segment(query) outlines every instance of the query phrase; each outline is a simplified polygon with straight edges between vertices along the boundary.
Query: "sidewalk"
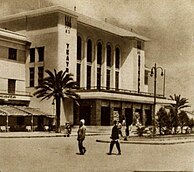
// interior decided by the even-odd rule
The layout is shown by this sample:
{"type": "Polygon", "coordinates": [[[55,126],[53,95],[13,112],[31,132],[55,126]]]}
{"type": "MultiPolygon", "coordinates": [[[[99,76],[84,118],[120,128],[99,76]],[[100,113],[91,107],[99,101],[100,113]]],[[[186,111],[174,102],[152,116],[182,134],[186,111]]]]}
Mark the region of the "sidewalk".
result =
{"type": "MultiPolygon", "coordinates": [[[[50,132],[46,131],[27,131],[23,132],[0,132],[0,138],[31,138],[48,137],[66,137],[66,135],[64,131],[61,131],[61,133],[55,133],[54,131],[50,132]]],[[[110,134],[110,130],[111,130],[109,126],[105,127],[93,126],[88,126],[86,135],[88,136],[99,135],[105,135],[110,134]]],[[[77,134],[78,126],[74,126],[72,129],[71,136],[77,136],[77,134]]]]}
{"type": "MultiPolygon", "coordinates": [[[[168,137],[162,136],[155,136],[154,138],[148,137],[142,136],[144,137],[135,136],[131,136],[126,139],[128,140],[124,140],[124,138],[120,138],[119,142],[122,144],[141,144],[158,145],[168,145],[177,144],[190,143],[194,143],[194,135],[190,136],[181,136],[183,137],[177,136],[172,136],[172,135],[168,137]]],[[[110,143],[111,140],[108,137],[106,138],[103,137],[102,139],[97,139],[96,142],[105,143],[110,143]]]]}
{"type": "MultiPolygon", "coordinates": [[[[135,134],[131,134],[127,139],[127,141],[124,140],[124,138],[120,138],[120,143],[123,144],[148,144],[157,145],[174,144],[178,144],[189,143],[193,142],[194,144],[194,134],[184,135],[172,135],[158,136],[158,135],[153,138],[148,136],[139,137],[135,134]]],[[[44,131],[35,131],[33,132],[0,132],[0,138],[36,138],[55,137],[66,137],[66,135],[63,130],[61,133],[50,132],[44,131]]],[[[88,126],[86,135],[89,136],[101,136],[100,139],[97,139],[96,142],[106,143],[110,143],[110,136],[111,126],[101,127],[103,126],[88,126]]],[[[77,136],[77,132],[78,126],[74,126],[71,133],[70,137],[73,137],[77,136]]]]}

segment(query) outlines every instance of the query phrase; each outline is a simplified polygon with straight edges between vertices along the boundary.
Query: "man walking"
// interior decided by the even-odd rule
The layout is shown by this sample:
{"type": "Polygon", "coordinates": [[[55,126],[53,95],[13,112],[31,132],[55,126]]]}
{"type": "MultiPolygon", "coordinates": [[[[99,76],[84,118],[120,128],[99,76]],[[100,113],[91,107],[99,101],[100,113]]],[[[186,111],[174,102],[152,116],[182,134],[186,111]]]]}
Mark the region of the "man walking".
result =
{"type": "Polygon", "coordinates": [[[118,151],[118,155],[121,155],[121,152],[119,140],[119,130],[117,125],[117,121],[115,119],[114,124],[114,125],[112,129],[111,137],[110,138],[112,139],[110,145],[109,153],[106,154],[111,155],[112,154],[112,150],[114,146],[115,143],[118,151]]]}
{"type": "Polygon", "coordinates": [[[84,126],[85,121],[86,120],[82,119],[81,118],[79,128],[77,134],[78,132],[77,141],[78,139],[78,144],[80,155],[84,155],[86,151],[85,147],[83,146],[83,142],[85,138],[86,133],[86,129],[85,124],[84,126]]]}

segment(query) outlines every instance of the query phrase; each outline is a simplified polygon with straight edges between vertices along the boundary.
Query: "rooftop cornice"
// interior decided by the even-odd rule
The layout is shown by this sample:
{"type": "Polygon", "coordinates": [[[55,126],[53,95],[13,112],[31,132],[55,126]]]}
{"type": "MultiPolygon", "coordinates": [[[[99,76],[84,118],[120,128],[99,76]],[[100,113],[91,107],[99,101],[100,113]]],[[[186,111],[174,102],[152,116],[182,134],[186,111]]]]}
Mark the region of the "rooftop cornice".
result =
{"type": "Polygon", "coordinates": [[[6,37],[6,38],[18,40],[18,41],[29,42],[26,37],[26,36],[23,35],[19,33],[4,29],[0,28],[0,37],[6,37]]]}
{"type": "Polygon", "coordinates": [[[94,27],[107,32],[123,37],[125,37],[135,39],[139,39],[144,41],[148,41],[151,39],[148,39],[148,38],[130,31],[119,27],[111,24],[104,21],[97,20],[95,19],[84,15],[60,6],[50,6],[52,7],[48,7],[34,10],[28,11],[23,12],[7,16],[4,17],[0,19],[0,23],[14,20],[29,17],[39,16],[41,15],[48,14],[56,12],[70,15],[78,20],[78,23],[94,27]]]}
{"type": "Polygon", "coordinates": [[[51,6],[49,7],[43,8],[27,11],[14,14],[13,14],[6,16],[5,16],[0,19],[0,23],[7,21],[11,21],[17,19],[29,17],[38,16],[46,14],[54,13],[55,12],[59,12],[68,14],[76,18],[79,17],[76,14],[76,12],[65,8],[60,6],[51,6]]]}

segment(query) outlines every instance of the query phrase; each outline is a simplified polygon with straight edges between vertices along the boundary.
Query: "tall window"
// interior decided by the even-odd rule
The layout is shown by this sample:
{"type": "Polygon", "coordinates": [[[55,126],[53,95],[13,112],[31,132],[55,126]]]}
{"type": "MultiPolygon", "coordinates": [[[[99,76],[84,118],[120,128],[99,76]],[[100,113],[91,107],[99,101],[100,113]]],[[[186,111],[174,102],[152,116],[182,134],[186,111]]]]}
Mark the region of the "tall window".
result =
{"type": "Polygon", "coordinates": [[[149,71],[145,70],[145,75],[144,84],[147,85],[148,85],[148,75],[149,71]]]}
{"type": "Polygon", "coordinates": [[[138,92],[140,92],[140,79],[141,75],[140,77],[141,70],[140,72],[141,68],[141,58],[139,54],[138,57],[138,92]]]}
{"type": "Polygon", "coordinates": [[[30,68],[29,71],[30,69],[30,87],[34,87],[34,68],[30,68]]]}
{"type": "Polygon", "coordinates": [[[120,62],[120,52],[119,48],[116,48],[116,52],[115,63],[115,67],[118,68],[119,68],[120,62]]]}
{"type": "Polygon", "coordinates": [[[97,68],[97,89],[100,89],[101,85],[101,68],[97,68]]]}
{"type": "Polygon", "coordinates": [[[107,66],[109,66],[110,68],[111,64],[111,46],[109,45],[107,45],[107,66]]]}
{"type": "Polygon", "coordinates": [[[43,82],[44,72],[44,67],[38,67],[38,85],[39,85],[43,82]]]}
{"type": "Polygon", "coordinates": [[[90,89],[91,87],[91,66],[87,66],[87,89],[90,89]]]}
{"type": "Polygon", "coordinates": [[[97,64],[101,65],[102,61],[102,44],[99,42],[97,45],[97,64]]]}
{"type": "Polygon", "coordinates": [[[17,49],[11,48],[9,48],[9,51],[8,58],[12,60],[17,60],[17,49]]]}
{"type": "Polygon", "coordinates": [[[44,47],[38,47],[37,49],[38,51],[39,61],[44,61],[44,47]]]}
{"type": "Polygon", "coordinates": [[[140,50],[142,49],[141,41],[137,41],[137,49],[141,49],[140,50]]]}
{"type": "Polygon", "coordinates": [[[71,27],[71,17],[69,16],[65,16],[65,25],[69,27],[71,27]]]}
{"type": "Polygon", "coordinates": [[[14,94],[15,92],[15,90],[16,80],[12,79],[8,79],[8,93],[10,93],[14,94]]]}
{"type": "Polygon", "coordinates": [[[106,85],[108,91],[110,88],[110,70],[107,70],[107,78],[106,85]]]}
{"type": "Polygon", "coordinates": [[[30,60],[31,64],[33,62],[35,62],[35,48],[31,48],[30,51],[30,60]]]}
{"type": "Polygon", "coordinates": [[[97,89],[100,89],[101,87],[101,71],[102,57],[102,44],[99,42],[97,45],[97,89]]]}
{"type": "Polygon", "coordinates": [[[77,64],[77,82],[80,87],[80,78],[81,68],[81,64],[77,64]]]}
{"type": "Polygon", "coordinates": [[[81,60],[81,52],[82,48],[81,50],[82,46],[82,41],[80,36],[78,36],[77,39],[77,60],[81,60]]]}
{"type": "Polygon", "coordinates": [[[87,43],[87,62],[92,62],[92,41],[89,39],[87,43]]]}
{"type": "Polygon", "coordinates": [[[119,88],[119,72],[115,72],[115,87],[117,91],[119,88]]]}

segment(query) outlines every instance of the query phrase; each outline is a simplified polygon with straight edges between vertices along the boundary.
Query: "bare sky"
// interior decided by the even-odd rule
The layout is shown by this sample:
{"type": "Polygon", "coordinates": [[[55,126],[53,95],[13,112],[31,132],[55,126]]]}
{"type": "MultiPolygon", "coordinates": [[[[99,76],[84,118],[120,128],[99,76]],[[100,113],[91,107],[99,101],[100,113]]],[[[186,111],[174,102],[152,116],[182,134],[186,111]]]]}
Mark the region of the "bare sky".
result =
{"type": "Polygon", "coordinates": [[[148,37],[152,40],[146,44],[146,65],[151,68],[156,63],[166,69],[166,96],[175,94],[179,94],[183,97],[188,98],[193,110],[194,108],[194,42],[194,0],[5,0],[7,1],[0,0],[0,11],[1,16],[26,10],[39,8],[52,5],[60,5],[73,10],[75,5],[78,12],[100,20],[107,18],[108,22],[116,25],[121,26],[148,37]]]}

